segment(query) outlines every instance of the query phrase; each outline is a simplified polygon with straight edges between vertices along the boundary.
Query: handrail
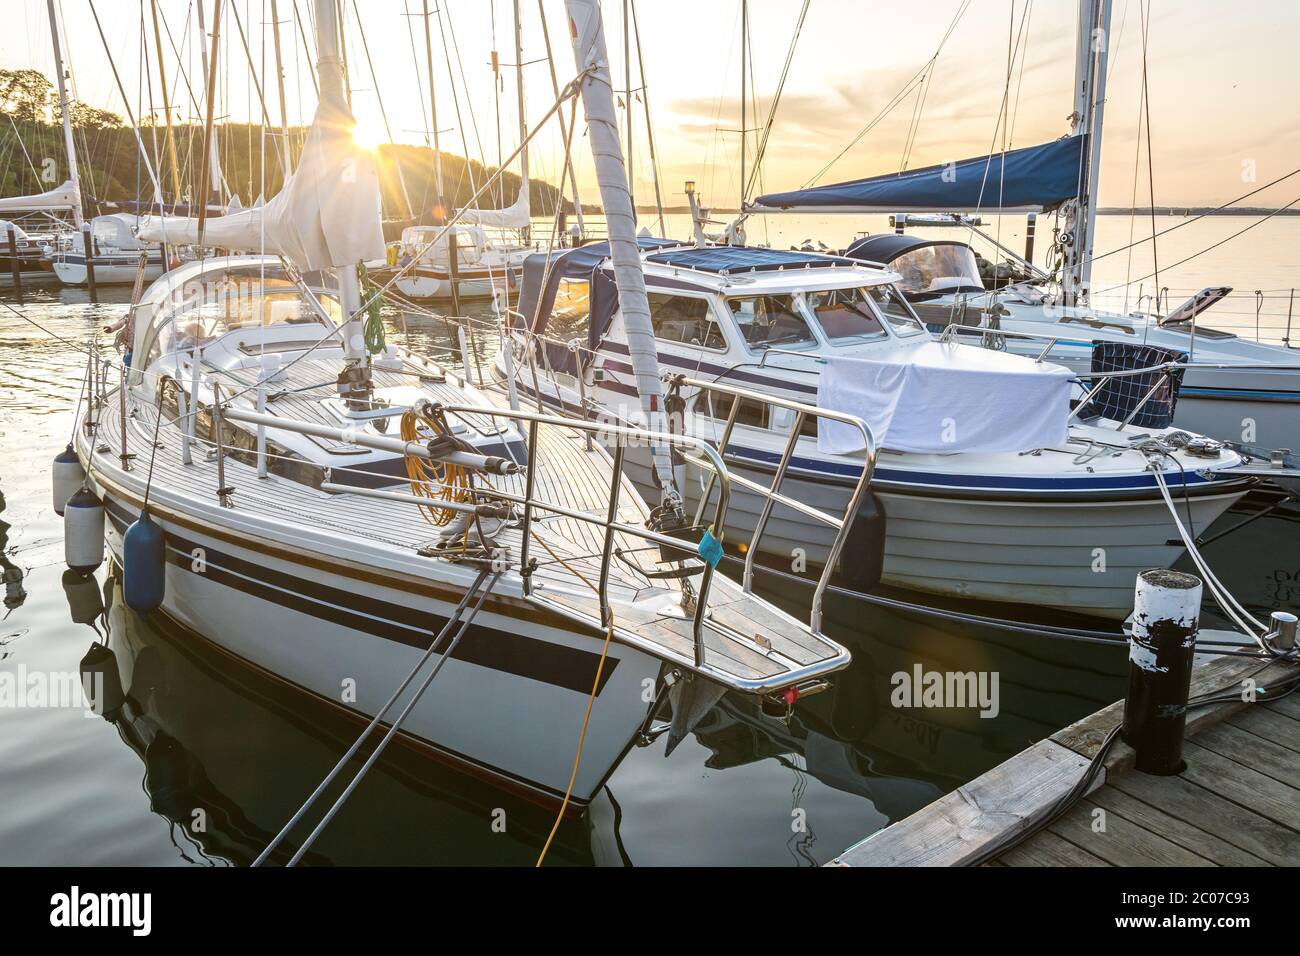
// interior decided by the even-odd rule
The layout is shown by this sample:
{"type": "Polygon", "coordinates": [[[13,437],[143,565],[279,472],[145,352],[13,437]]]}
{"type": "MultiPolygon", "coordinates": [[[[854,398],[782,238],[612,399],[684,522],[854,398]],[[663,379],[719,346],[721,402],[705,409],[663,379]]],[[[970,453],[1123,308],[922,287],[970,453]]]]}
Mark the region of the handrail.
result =
{"type": "MultiPolygon", "coordinates": [[[[742,587],[747,594],[752,592],[755,559],[759,544],[775,505],[780,504],[833,528],[836,533],[814,592],[810,616],[810,626],[814,634],[821,635],[823,599],[832,574],[844,547],[847,534],[872,478],[877,458],[877,446],[871,428],[858,416],[775,396],[763,395],[721,383],[698,380],[682,374],[668,373],[664,377],[672,386],[696,388],[700,391],[729,395],[734,398],[722,436],[717,443],[719,461],[723,460],[735,426],[741,400],[752,400],[795,412],[795,420],[779,461],[770,487],[765,488],[738,475],[730,476],[732,482],[764,497],[764,503],[746,553],[742,587]],[[803,422],[808,417],[830,419],[855,428],[862,434],[865,460],[842,519],[813,508],[784,494],[780,490],[798,442],[803,422]]],[[[696,518],[697,525],[713,489],[713,477],[701,495],[696,518]]]]}
{"type": "MultiPolygon", "coordinates": [[[[516,474],[523,469],[526,487],[522,496],[498,489],[481,489],[478,494],[523,506],[522,541],[520,559],[521,580],[525,596],[533,597],[529,557],[529,544],[536,510],[604,527],[602,572],[598,591],[602,626],[608,626],[612,618],[608,598],[608,566],[617,532],[683,551],[683,539],[617,520],[622,497],[624,449],[633,442],[659,442],[696,451],[712,469],[720,490],[713,518],[713,528],[723,529],[730,497],[731,476],[720,454],[706,440],[644,429],[488,406],[443,404],[441,409],[449,416],[479,415],[527,424],[527,467],[522,469],[515,462],[457,451],[435,454],[423,443],[366,434],[355,427],[339,428],[250,411],[232,406],[223,409],[224,417],[241,422],[353,443],[380,450],[438,460],[454,461],[503,474],[516,474]],[[593,433],[615,440],[608,512],[599,517],[553,502],[539,500],[536,494],[539,428],[544,425],[593,433]]],[[[703,628],[715,566],[706,559],[698,588],[692,626],[696,668],[705,668],[703,628]]],[[[364,489],[348,489],[363,494],[364,489]]]]}
{"type": "MultiPolygon", "coordinates": [[[[730,497],[731,476],[720,454],[704,439],[581,419],[560,417],[525,411],[474,406],[443,405],[448,414],[469,412],[529,423],[529,465],[527,470],[521,562],[525,595],[531,595],[531,575],[527,573],[527,551],[534,507],[602,526],[605,530],[600,591],[602,624],[608,626],[609,609],[607,596],[608,560],[612,553],[614,532],[624,533],[663,545],[681,549],[681,539],[616,521],[623,488],[624,451],[630,440],[656,442],[692,448],[707,458],[713,472],[712,480],[719,481],[719,495],[712,526],[720,532],[724,525],[730,497]],[[548,425],[621,439],[614,443],[609,510],[603,520],[553,503],[538,503],[532,491],[536,472],[537,434],[539,425],[548,425]]],[[[696,667],[703,667],[705,662],[703,626],[715,565],[705,559],[692,624],[696,667]]],[[[517,502],[517,498],[501,492],[494,492],[497,496],[517,502]]]]}

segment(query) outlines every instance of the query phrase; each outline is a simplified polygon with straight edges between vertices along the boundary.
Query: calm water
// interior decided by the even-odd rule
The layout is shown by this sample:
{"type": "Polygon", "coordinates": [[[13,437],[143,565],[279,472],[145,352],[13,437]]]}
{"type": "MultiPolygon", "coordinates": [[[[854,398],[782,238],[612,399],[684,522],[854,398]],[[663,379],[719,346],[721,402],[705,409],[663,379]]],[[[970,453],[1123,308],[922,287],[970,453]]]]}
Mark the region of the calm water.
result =
{"type": "MultiPolygon", "coordinates": [[[[103,569],[93,583],[65,588],[61,521],[50,508],[49,461],[67,442],[83,364],[80,353],[57,337],[83,342],[125,309],[121,303],[87,307],[84,293],[30,288],[25,313],[47,332],[0,308],[0,552],[7,589],[0,629],[0,669],[19,674],[77,673],[85,653],[109,632],[127,699],[110,720],[70,707],[0,707],[0,864],[246,864],[259,852],[351,742],[357,729],[311,699],[278,685],[214,652],[194,635],[162,619],[142,620],[115,601],[115,579],[103,569]],[[93,616],[106,595],[107,614],[93,616]]],[[[807,700],[789,724],[764,716],[746,699],[729,698],[667,759],[662,741],[631,751],[585,817],[565,824],[548,860],[557,864],[815,864],[1123,693],[1123,650],[968,627],[833,600],[827,610],[832,635],[851,647],[855,661],[831,692],[807,700]],[[890,676],[920,664],[927,670],[995,671],[999,674],[1001,714],[982,720],[974,710],[899,710],[889,704],[890,676]]],[[[552,820],[549,813],[485,787],[434,763],[398,753],[379,763],[308,857],[319,864],[531,864],[552,820]]],[[[1295,514],[1255,522],[1206,551],[1230,588],[1259,608],[1300,605],[1300,573],[1295,514]]],[[[1257,278],[1222,277],[1219,281],[1285,285],[1281,244],[1294,244],[1297,223],[1287,221],[1260,246],[1257,278]]],[[[415,346],[446,354],[443,323],[408,316],[404,330],[415,346]]]]}

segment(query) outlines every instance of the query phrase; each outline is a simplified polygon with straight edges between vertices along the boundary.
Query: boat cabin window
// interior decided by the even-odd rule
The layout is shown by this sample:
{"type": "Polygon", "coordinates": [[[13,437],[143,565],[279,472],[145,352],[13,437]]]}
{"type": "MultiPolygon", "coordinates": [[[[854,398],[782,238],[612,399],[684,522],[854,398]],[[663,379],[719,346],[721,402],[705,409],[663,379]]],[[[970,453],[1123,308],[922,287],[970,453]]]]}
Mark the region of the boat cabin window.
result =
{"type": "Polygon", "coordinates": [[[868,303],[868,293],[861,287],[810,292],[805,296],[808,307],[819,323],[827,339],[833,342],[848,340],[864,340],[886,338],[887,332],[881,320],[868,303]]]}
{"type": "MultiPolygon", "coordinates": [[[[325,321],[294,285],[283,280],[264,280],[252,279],[210,286],[156,322],[157,333],[150,346],[145,368],[161,355],[205,345],[236,329],[282,325],[316,324],[325,327],[325,321]]],[[[325,293],[317,293],[316,297],[334,325],[342,322],[342,309],[336,297],[325,293]]]]}
{"type": "MultiPolygon", "coordinates": [[[[773,430],[788,436],[796,413],[789,409],[776,406],[755,399],[741,398],[736,420],[737,425],[773,430]]],[[[702,393],[695,399],[694,414],[716,419],[724,424],[728,418],[735,399],[728,395],[716,395],[712,393],[702,393]]],[[[800,436],[805,437],[817,437],[817,418],[808,415],[800,426],[800,436]]]]}
{"type": "MultiPolygon", "coordinates": [[[[576,338],[586,343],[590,311],[590,283],[586,280],[561,278],[558,284],[549,324],[546,333],[547,337],[566,344],[576,338]]],[[[533,316],[526,316],[525,321],[531,323],[533,316]]]]}
{"type": "Polygon", "coordinates": [[[650,292],[648,296],[652,325],[655,337],[664,341],[700,347],[713,350],[725,349],[725,340],[721,330],[713,315],[708,300],[703,298],[650,292]]]}
{"type": "Polygon", "coordinates": [[[803,344],[815,344],[816,340],[806,321],[795,306],[793,296],[787,295],[766,295],[753,297],[727,299],[727,303],[736,324],[747,345],[757,350],[773,347],[803,344]]]}
{"type": "Polygon", "coordinates": [[[925,328],[903,295],[893,285],[872,286],[868,291],[877,308],[884,317],[899,334],[905,335],[923,332],[925,328]]]}

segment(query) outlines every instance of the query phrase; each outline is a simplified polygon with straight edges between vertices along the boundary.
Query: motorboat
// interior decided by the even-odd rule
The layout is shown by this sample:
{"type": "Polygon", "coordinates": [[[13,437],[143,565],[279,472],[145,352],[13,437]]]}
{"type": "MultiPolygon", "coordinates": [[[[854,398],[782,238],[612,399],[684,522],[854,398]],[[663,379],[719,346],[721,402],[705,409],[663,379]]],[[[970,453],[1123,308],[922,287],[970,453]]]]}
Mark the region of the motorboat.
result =
{"type": "MultiPolygon", "coordinates": [[[[769,508],[751,489],[779,482],[788,496],[829,514],[847,513],[852,485],[874,463],[870,484],[885,524],[884,584],[924,594],[1014,605],[1034,605],[1115,620],[1130,614],[1134,576],[1143,569],[1172,565],[1185,550],[1169,506],[1170,495],[1198,534],[1244,494],[1251,480],[1228,473],[1243,460],[1235,451],[1171,427],[1156,427],[1081,400],[1091,385],[1060,365],[935,339],[900,289],[900,274],[844,257],[760,248],[685,245],[642,239],[642,254],[658,360],[675,389],[683,433],[718,444],[741,486],[732,509],[732,542],[749,546],[749,534],[769,508]],[[851,409],[870,425],[880,452],[826,448],[834,423],[823,417],[833,410],[851,409]],[[970,434],[986,431],[969,446],[944,443],[943,423],[970,434]],[[846,406],[843,391],[869,375],[871,385],[846,406]],[[1020,434],[1024,420],[1042,414],[1044,433],[1020,434]],[[1038,406],[1038,386],[1050,383],[1050,414],[1038,406]],[[833,396],[826,386],[832,372],[841,384],[833,396]]],[[[617,421],[635,420],[625,332],[605,249],[599,243],[529,259],[508,347],[495,360],[497,379],[540,407],[617,421]]],[[[825,561],[829,527],[779,503],[759,547],[775,566],[825,561]]],[[[642,454],[630,456],[629,469],[644,492],[651,495],[657,483],[642,454]]],[[[689,475],[682,485],[696,504],[710,493],[707,479],[689,475]]]]}

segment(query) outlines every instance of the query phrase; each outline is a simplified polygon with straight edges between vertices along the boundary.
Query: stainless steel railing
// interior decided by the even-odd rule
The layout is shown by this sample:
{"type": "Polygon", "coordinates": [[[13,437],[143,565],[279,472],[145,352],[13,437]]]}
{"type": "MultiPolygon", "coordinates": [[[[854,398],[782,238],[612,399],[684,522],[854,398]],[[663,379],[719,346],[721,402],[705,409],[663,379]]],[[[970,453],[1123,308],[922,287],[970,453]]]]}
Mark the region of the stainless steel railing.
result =
{"type": "MultiPolygon", "coordinates": [[[[731,396],[733,400],[722,433],[716,444],[717,454],[725,461],[743,399],[786,410],[795,413],[789,434],[775,468],[772,485],[766,486],[736,474],[729,475],[731,483],[763,498],[763,504],[746,552],[742,585],[746,593],[752,593],[755,558],[775,506],[779,504],[835,530],[835,535],[814,591],[810,615],[810,627],[817,636],[822,634],[823,601],[832,574],[843,550],[852,521],[870,484],[877,458],[877,445],[869,426],[859,417],[784,398],[760,394],[716,382],[708,382],[669,372],[664,378],[674,389],[693,388],[700,394],[731,396]],[[865,458],[843,516],[839,517],[812,507],[781,492],[804,422],[809,418],[833,420],[857,429],[862,435],[865,458]]],[[[700,523],[713,489],[712,475],[701,496],[695,523],[700,523]]]]}

